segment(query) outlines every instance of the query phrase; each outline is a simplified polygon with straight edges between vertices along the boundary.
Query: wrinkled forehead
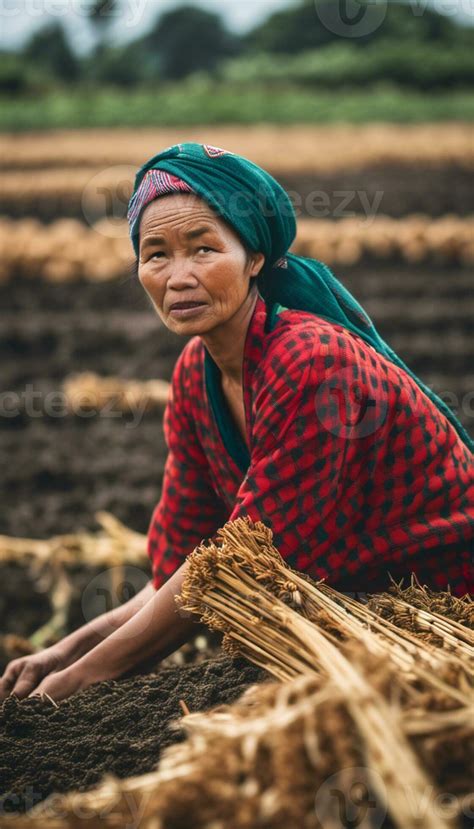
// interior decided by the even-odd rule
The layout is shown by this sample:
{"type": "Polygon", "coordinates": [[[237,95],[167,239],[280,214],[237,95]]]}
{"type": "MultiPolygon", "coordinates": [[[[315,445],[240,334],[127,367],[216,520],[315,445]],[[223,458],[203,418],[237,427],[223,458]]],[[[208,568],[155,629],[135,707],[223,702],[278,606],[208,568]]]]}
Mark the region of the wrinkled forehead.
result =
{"type": "Polygon", "coordinates": [[[176,223],[181,219],[187,222],[194,219],[207,218],[215,224],[223,221],[209,204],[196,193],[184,193],[178,194],[174,193],[160,196],[145,206],[141,214],[139,226],[140,233],[144,232],[150,223],[157,224],[161,222],[165,223],[172,219],[176,223]]]}
{"type": "Polygon", "coordinates": [[[151,235],[156,236],[162,231],[172,230],[175,232],[180,230],[189,231],[195,228],[206,228],[228,238],[232,237],[246,247],[236,230],[210,205],[202,198],[194,193],[165,194],[150,202],[143,210],[139,223],[139,239],[141,244],[151,235]]]}

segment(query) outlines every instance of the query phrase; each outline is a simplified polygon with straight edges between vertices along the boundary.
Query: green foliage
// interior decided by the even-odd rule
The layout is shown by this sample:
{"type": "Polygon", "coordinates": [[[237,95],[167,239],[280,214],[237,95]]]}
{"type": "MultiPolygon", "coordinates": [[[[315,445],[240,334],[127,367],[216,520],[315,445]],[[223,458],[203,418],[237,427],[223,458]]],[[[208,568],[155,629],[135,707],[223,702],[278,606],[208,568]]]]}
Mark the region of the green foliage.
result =
{"type": "MultiPolygon", "coordinates": [[[[315,91],[360,88],[380,83],[428,91],[438,89],[470,86],[474,80],[474,29],[458,26],[449,18],[425,8],[426,0],[400,2],[369,0],[304,0],[271,16],[244,39],[231,35],[219,15],[191,5],[180,6],[161,15],[149,32],[135,41],[118,46],[107,43],[106,31],[120,0],[91,0],[89,18],[98,33],[96,48],[91,55],[77,59],[60,24],[48,25],[33,36],[20,55],[0,54],[0,93],[23,95],[59,90],[66,86],[95,86],[136,89],[135,101],[158,83],[183,82],[182,97],[199,84],[207,84],[214,94],[213,80],[231,84],[228,95],[233,96],[237,87],[245,112],[251,106],[245,102],[246,86],[250,101],[255,93],[253,85],[271,94],[273,100],[267,105],[278,107],[274,91],[293,88],[298,101],[315,91]],[[385,12],[382,22],[372,30],[370,24],[364,37],[344,38],[336,35],[327,14],[342,15],[341,4],[354,3],[359,10],[365,1],[369,5],[363,8],[368,17],[379,14],[380,1],[385,12]]],[[[165,97],[165,107],[173,100],[178,111],[188,105],[177,91],[159,90],[165,97]]],[[[219,118],[227,119],[227,102],[209,103],[210,110],[219,110],[219,118]]],[[[83,91],[79,90],[74,101],[80,101],[83,91]]],[[[108,91],[97,90],[108,100],[108,91]]],[[[347,15],[352,19],[350,6],[347,15]]]]}
{"type": "Polygon", "coordinates": [[[105,86],[128,87],[135,87],[145,82],[147,78],[144,62],[137,58],[136,50],[132,43],[122,46],[103,48],[97,48],[93,56],[84,63],[83,78],[88,82],[105,86]]]}
{"type": "Polygon", "coordinates": [[[0,93],[8,95],[16,95],[24,93],[30,89],[32,80],[30,69],[20,55],[13,53],[6,53],[4,52],[0,54],[0,93]]]}
{"type": "Polygon", "coordinates": [[[369,121],[414,122],[449,120],[474,120],[474,92],[454,91],[432,95],[383,84],[359,90],[355,88],[340,91],[312,90],[283,84],[271,90],[265,84],[241,85],[213,83],[201,78],[156,89],[123,90],[98,88],[57,91],[43,96],[0,99],[0,129],[15,130],[86,127],[141,126],[188,126],[205,124],[280,123],[363,123],[369,121]]]}
{"type": "Polygon", "coordinates": [[[151,59],[147,65],[153,65],[153,57],[155,57],[155,64],[163,78],[174,80],[183,78],[192,73],[201,70],[212,71],[220,60],[238,52],[238,39],[232,36],[225,27],[220,16],[200,8],[189,5],[180,7],[161,16],[152,31],[138,44],[151,59]]]}
{"type": "Polygon", "coordinates": [[[41,69],[46,71],[61,82],[70,82],[76,80],[79,75],[79,63],[70,46],[61,24],[54,23],[44,27],[34,34],[26,46],[24,52],[24,56],[28,62],[33,63],[41,69]]]}
{"type": "Polygon", "coordinates": [[[453,42],[460,28],[448,17],[426,7],[426,2],[392,2],[387,2],[384,16],[381,22],[379,9],[375,3],[364,3],[357,0],[345,0],[343,9],[339,0],[309,0],[302,0],[299,4],[270,15],[264,22],[250,32],[246,39],[247,46],[256,52],[270,52],[294,54],[336,42],[347,42],[345,35],[338,32],[342,11],[346,10],[349,20],[357,19],[356,14],[362,10],[364,17],[364,33],[349,40],[358,47],[387,38],[404,40],[408,38],[420,41],[453,42]]]}
{"type": "Polygon", "coordinates": [[[273,52],[294,53],[324,45],[334,41],[334,34],[324,27],[316,14],[314,0],[306,0],[295,7],[290,7],[272,14],[261,24],[255,28],[247,35],[246,44],[249,48],[259,52],[273,52]]]}
{"type": "Polygon", "coordinates": [[[220,76],[223,80],[246,84],[262,82],[280,83],[285,80],[301,85],[334,88],[345,86],[359,86],[384,81],[425,89],[454,85],[467,86],[474,83],[474,49],[467,45],[462,46],[446,45],[441,51],[436,44],[401,41],[389,41],[371,45],[362,50],[349,43],[336,44],[294,55],[259,54],[226,62],[221,68],[220,76]]]}

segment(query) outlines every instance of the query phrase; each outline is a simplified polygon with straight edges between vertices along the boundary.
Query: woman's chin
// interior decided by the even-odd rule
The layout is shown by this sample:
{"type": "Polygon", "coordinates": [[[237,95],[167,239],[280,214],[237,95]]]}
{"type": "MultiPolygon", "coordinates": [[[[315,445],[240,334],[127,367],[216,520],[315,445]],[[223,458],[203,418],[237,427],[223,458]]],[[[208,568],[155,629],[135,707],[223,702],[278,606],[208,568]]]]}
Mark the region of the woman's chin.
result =
{"type": "Polygon", "coordinates": [[[207,308],[200,314],[187,317],[184,316],[180,317],[169,313],[166,319],[166,326],[172,331],[179,334],[192,335],[197,335],[205,333],[215,326],[209,316],[206,312],[207,308]]]}

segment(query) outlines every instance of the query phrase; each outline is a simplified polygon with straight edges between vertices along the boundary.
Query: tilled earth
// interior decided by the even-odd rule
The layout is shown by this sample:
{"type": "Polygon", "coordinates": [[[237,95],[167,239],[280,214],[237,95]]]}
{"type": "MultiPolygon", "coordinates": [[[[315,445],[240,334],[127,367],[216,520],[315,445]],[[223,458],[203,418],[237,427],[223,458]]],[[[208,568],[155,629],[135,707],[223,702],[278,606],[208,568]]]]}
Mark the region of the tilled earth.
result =
{"type": "Polygon", "coordinates": [[[51,794],[76,790],[84,791],[96,785],[107,772],[123,778],[152,771],[157,763],[164,748],[183,739],[183,731],[170,726],[182,716],[181,699],[191,712],[204,711],[218,705],[235,701],[249,685],[268,678],[267,674],[244,660],[220,656],[195,665],[162,668],[155,673],[125,679],[102,682],[65,700],[56,707],[48,701],[35,696],[21,701],[10,695],[0,709],[0,812],[24,812],[51,794]]]}
{"type": "MultiPolygon", "coordinates": [[[[440,216],[447,213],[466,215],[472,211],[473,173],[465,167],[455,163],[447,163],[433,167],[422,162],[410,165],[379,163],[352,169],[327,172],[276,173],[276,177],[292,198],[298,216],[321,218],[332,216],[336,218],[349,213],[364,214],[376,211],[395,217],[401,217],[411,213],[422,212],[432,216],[440,216]]],[[[8,188],[0,196],[0,212],[16,218],[32,215],[47,222],[60,216],[84,219],[83,191],[79,187],[72,190],[68,187],[68,168],[64,172],[63,186],[46,194],[37,189],[19,188],[15,190],[8,188]]],[[[118,187],[114,200],[114,218],[125,218],[127,201],[118,187]]],[[[87,217],[89,221],[99,220],[103,215],[103,200],[98,200],[97,206],[87,204],[87,217]]]]}
{"type": "MultiPolygon", "coordinates": [[[[169,378],[184,341],[164,330],[135,280],[105,284],[51,284],[33,280],[14,279],[0,287],[0,306],[4,309],[0,345],[2,356],[2,386],[11,396],[3,399],[0,421],[0,454],[2,458],[2,496],[0,504],[0,534],[41,538],[82,529],[97,529],[93,513],[105,508],[135,530],[145,532],[159,496],[166,452],[160,411],[138,418],[107,412],[95,417],[61,416],[48,410],[48,402],[69,373],[87,370],[130,378],[169,378]]],[[[159,672],[102,683],[78,694],[56,707],[47,701],[7,699],[0,712],[0,807],[8,811],[23,811],[54,792],[91,788],[109,771],[121,777],[153,770],[164,747],[183,737],[168,724],[181,716],[181,698],[192,712],[236,699],[247,685],[265,676],[243,661],[222,657],[201,664],[160,668],[159,672]]],[[[396,266],[389,263],[379,267],[337,268],[336,273],[363,302],[382,333],[416,372],[437,391],[450,393],[450,401],[469,430],[473,427],[472,394],[474,383],[471,350],[473,309],[471,274],[461,269],[396,266]]],[[[0,632],[27,636],[49,619],[51,609],[48,597],[21,563],[1,565],[0,632]]],[[[68,621],[69,630],[83,623],[81,596],[94,571],[79,571],[74,575],[76,590],[68,621]]]]}
{"type": "MultiPolygon", "coordinates": [[[[67,374],[89,370],[106,375],[115,374],[127,378],[171,378],[172,369],[185,341],[164,329],[136,280],[126,277],[121,281],[102,284],[87,283],[57,284],[15,278],[0,287],[2,376],[2,388],[7,394],[2,400],[0,423],[0,455],[2,459],[2,496],[0,504],[0,535],[43,538],[60,533],[98,529],[94,516],[96,510],[108,510],[133,529],[146,533],[152,511],[160,496],[166,449],[163,437],[161,411],[129,415],[110,409],[92,417],[66,415],[54,407],[54,398],[67,374]]],[[[415,371],[451,404],[469,430],[474,428],[474,372],[471,347],[474,312],[471,272],[461,268],[406,267],[389,263],[376,267],[337,268],[335,272],[366,306],[381,332],[415,371]]],[[[48,596],[21,564],[0,565],[0,632],[27,636],[48,620],[51,610],[48,596]]],[[[75,590],[68,621],[68,630],[85,622],[81,602],[83,589],[95,573],[78,571],[74,578],[75,590]]]]}
{"type": "MultiPolygon", "coordinates": [[[[142,379],[157,378],[170,379],[174,363],[185,341],[164,329],[137,282],[132,280],[98,285],[84,282],[67,285],[15,279],[0,287],[0,305],[3,309],[0,348],[2,356],[2,388],[7,392],[2,401],[0,424],[0,455],[3,460],[0,534],[43,538],[58,533],[95,528],[94,513],[99,509],[109,510],[132,528],[145,533],[153,507],[159,498],[166,449],[162,435],[162,412],[124,414],[112,407],[95,416],[66,415],[62,399],[57,394],[66,375],[80,371],[142,379]]],[[[338,268],[337,274],[366,306],[380,331],[407,363],[455,409],[467,428],[472,430],[474,375],[471,350],[474,310],[470,272],[466,269],[395,266],[388,264],[376,268],[338,268]]]]}
{"type": "MultiPolygon", "coordinates": [[[[108,510],[133,529],[145,533],[160,492],[166,452],[163,436],[161,411],[129,416],[112,409],[93,417],[61,415],[48,407],[68,373],[91,370],[100,374],[145,379],[159,377],[168,380],[184,342],[162,326],[137,281],[124,277],[124,281],[96,285],[86,282],[68,285],[16,279],[0,287],[0,304],[3,314],[0,348],[2,355],[2,387],[14,396],[5,399],[0,420],[0,455],[2,459],[2,497],[0,505],[0,534],[44,538],[60,533],[98,529],[94,517],[96,510],[108,510]]],[[[468,429],[472,429],[474,377],[471,348],[473,311],[472,276],[467,269],[416,267],[385,266],[337,269],[337,274],[365,305],[381,332],[415,371],[453,406],[468,429]]],[[[19,562],[0,566],[0,632],[28,636],[49,619],[51,608],[48,595],[19,562]]],[[[85,587],[96,573],[79,570],[73,577],[75,589],[68,620],[68,631],[86,622],[81,601],[85,587]]]]}

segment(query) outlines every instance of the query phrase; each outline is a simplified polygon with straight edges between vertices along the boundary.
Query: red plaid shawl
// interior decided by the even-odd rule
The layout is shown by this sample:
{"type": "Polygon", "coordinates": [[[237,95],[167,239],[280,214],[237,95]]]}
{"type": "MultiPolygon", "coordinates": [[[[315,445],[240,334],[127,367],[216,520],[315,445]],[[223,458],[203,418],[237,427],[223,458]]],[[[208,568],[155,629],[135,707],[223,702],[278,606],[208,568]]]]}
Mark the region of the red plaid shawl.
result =
{"type": "Polygon", "coordinates": [[[160,587],[201,540],[212,537],[225,522],[243,516],[262,521],[273,530],[275,545],[291,566],[344,591],[369,591],[387,588],[389,572],[397,580],[414,572],[423,583],[461,595],[473,589],[472,549],[474,518],[474,491],[472,457],[452,426],[409,376],[352,333],[307,312],[285,309],[279,314],[273,330],[266,332],[267,308],[259,294],[246,337],[243,364],[243,380],[247,433],[251,449],[249,469],[244,473],[226,449],[207,396],[204,371],[205,346],[197,335],[188,342],[176,364],[163,427],[169,451],[160,499],[150,523],[148,541],[155,588],[160,587]]]}

